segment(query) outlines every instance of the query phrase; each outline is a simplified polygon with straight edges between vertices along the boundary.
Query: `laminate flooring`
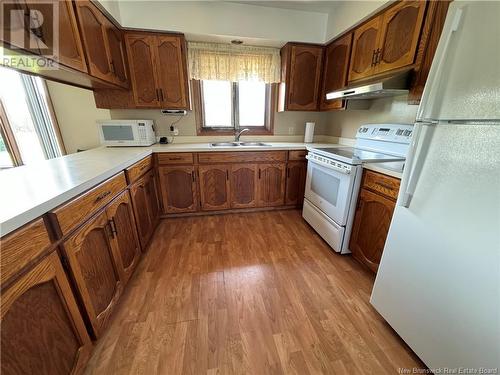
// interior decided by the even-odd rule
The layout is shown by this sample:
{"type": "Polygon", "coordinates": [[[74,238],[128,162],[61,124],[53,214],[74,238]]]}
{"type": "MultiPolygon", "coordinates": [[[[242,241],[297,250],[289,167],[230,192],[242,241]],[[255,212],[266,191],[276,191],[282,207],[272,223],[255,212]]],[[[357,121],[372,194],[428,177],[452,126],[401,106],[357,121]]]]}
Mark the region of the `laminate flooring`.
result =
{"type": "Polygon", "coordinates": [[[299,210],[261,212],[180,218],[162,220],[148,249],[127,286],[109,329],[97,343],[86,370],[86,374],[301,374],[396,374],[399,368],[425,367],[369,303],[374,277],[351,257],[335,254],[302,218],[299,210]]]}

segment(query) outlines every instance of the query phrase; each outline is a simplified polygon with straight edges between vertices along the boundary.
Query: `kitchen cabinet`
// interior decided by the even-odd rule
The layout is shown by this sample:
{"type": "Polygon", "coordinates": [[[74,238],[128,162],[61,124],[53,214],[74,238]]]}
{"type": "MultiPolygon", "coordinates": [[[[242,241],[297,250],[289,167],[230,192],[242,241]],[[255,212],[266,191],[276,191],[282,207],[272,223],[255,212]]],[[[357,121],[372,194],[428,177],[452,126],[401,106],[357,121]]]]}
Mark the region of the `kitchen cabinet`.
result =
{"type": "Polygon", "coordinates": [[[154,178],[154,172],[151,170],[133,183],[130,188],[130,192],[135,216],[138,235],[141,246],[144,252],[158,223],[159,219],[159,207],[158,196],[155,179],[154,178]]]}
{"type": "Polygon", "coordinates": [[[180,35],[175,35],[144,33],[135,33],[129,32],[125,35],[128,59],[130,66],[133,96],[136,107],[156,108],[189,109],[189,98],[185,43],[184,37],[180,35]]]}
{"type": "Polygon", "coordinates": [[[115,27],[92,2],[85,0],[75,2],[76,9],[86,53],[90,74],[95,77],[111,83],[119,85],[123,87],[128,87],[128,83],[125,64],[123,45],[121,38],[121,30],[115,27]]]}
{"type": "Polygon", "coordinates": [[[421,1],[401,1],[390,7],[382,13],[366,23],[357,28],[354,32],[352,53],[349,74],[349,81],[353,81],[407,66],[412,65],[414,61],[427,2],[421,1]]]}
{"type": "Polygon", "coordinates": [[[369,268],[371,271],[376,272],[378,268],[384,247],[389,228],[396,202],[399,186],[399,180],[385,175],[370,171],[365,171],[357,204],[350,241],[350,247],[353,257],[369,268]]]}
{"type": "Polygon", "coordinates": [[[307,170],[307,163],[303,161],[294,161],[288,163],[287,167],[286,184],[285,205],[291,205],[302,206],[304,195],[305,185],[307,170]]]}
{"type": "Polygon", "coordinates": [[[323,50],[323,46],[317,45],[288,43],[281,49],[282,67],[282,81],[279,87],[278,111],[316,111],[318,110],[321,81],[320,83],[322,68],[323,50]]]}
{"type": "Polygon", "coordinates": [[[2,291],[1,298],[1,349],[2,353],[1,370],[2,374],[29,374],[34,372],[47,375],[60,374],[81,373],[91,353],[92,345],[58,255],[55,251],[40,261],[8,288],[2,291]]]}
{"type": "Polygon", "coordinates": [[[230,167],[230,184],[231,204],[231,208],[249,208],[257,206],[258,170],[258,165],[249,163],[247,164],[232,164],[230,167]]]}
{"type": "Polygon", "coordinates": [[[173,166],[167,167],[159,166],[159,175],[164,213],[174,213],[193,212],[198,210],[198,194],[196,186],[196,171],[194,166],[173,166]]]}
{"type": "Polygon", "coordinates": [[[334,41],[325,47],[325,55],[323,71],[323,77],[322,94],[320,100],[320,109],[323,111],[345,109],[345,101],[341,100],[326,100],[326,94],[330,92],[342,89],[347,85],[347,78],[352,42],[352,33],[349,33],[334,41]]]}
{"type": "Polygon", "coordinates": [[[258,185],[258,206],[262,207],[273,206],[279,206],[284,204],[285,190],[285,163],[281,164],[259,164],[258,169],[258,176],[259,180],[258,185]]]}
{"type": "Polygon", "coordinates": [[[226,165],[213,165],[211,166],[201,166],[198,168],[200,193],[201,207],[202,210],[219,210],[228,209],[230,206],[230,184],[229,180],[230,166],[226,165]]]}
{"type": "Polygon", "coordinates": [[[103,211],[84,225],[64,242],[64,255],[69,265],[73,279],[90,322],[95,337],[99,337],[106,328],[113,312],[123,291],[123,284],[119,262],[119,256],[113,243],[113,233],[107,214],[103,211]]]}
{"type": "Polygon", "coordinates": [[[115,249],[118,256],[120,277],[124,284],[128,281],[139,261],[141,254],[141,250],[136,229],[136,224],[129,191],[125,189],[106,209],[106,214],[109,221],[111,232],[111,242],[115,249]]]}

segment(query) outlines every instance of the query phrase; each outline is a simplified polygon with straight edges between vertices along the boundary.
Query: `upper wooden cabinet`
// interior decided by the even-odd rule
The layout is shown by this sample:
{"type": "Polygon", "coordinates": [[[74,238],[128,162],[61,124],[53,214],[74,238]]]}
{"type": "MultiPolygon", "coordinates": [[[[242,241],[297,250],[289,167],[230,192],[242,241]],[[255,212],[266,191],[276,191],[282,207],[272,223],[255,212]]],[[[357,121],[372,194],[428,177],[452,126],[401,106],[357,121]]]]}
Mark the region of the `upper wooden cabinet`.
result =
{"type": "Polygon", "coordinates": [[[279,96],[278,111],[285,111],[294,110],[299,111],[318,111],[320,90],[321,85],[320,82],[322,69],[323,47],[318,45],[304,45],[288,43],[281,49],[282,79],[279,89],[279,96]]]}
{"type": "Polygon", "coordinates": [[[172,35],[145,33],[134,33],[128,32],[126,36],[127,54],[130,67],[134,102],[136,107],[157,108],[189,109],[189,97],[186,58],[185,43],[183,35],[172,35]]]}
{"type": "Polygon", "coordinates": [[[125,87],[129,87],[128,86],[124,57],[123,46],[121,39],[121,31],[109,21],[97,7],[89,1],[85,0],[75,2],[78,18],[80,25],[89,67],[89,73],[96,78],[125,87]]]}
{"type": "Polygon", "coordinates": [[[91,353],[92,345],[61,263],[56,252],[52,252],[8,288],[2,291],[1,298],[1,374],[53,374],[61,375],[81,373],[91,353]]]}
{"type": "Polygon", "coordinates": [[[383,12],[383,13],[355,29],[349,74],[349,81],[353,81],[413,64],[415,57],[427,1],[400,1],[383,12]]]}
{"type": "Polygon", "coordinates": [[[347,80],[349,61],[351,52],[352,38],[352,33],[349,33],[338,39],[326,46],[325,51],[325,55],[323,71],[323,76],[322,95],[320,99],[320,108],[322,111],[344,109],[345,100],[326,100],[326,94],[333,91],[341,89],[347,85],[347,80]]]}

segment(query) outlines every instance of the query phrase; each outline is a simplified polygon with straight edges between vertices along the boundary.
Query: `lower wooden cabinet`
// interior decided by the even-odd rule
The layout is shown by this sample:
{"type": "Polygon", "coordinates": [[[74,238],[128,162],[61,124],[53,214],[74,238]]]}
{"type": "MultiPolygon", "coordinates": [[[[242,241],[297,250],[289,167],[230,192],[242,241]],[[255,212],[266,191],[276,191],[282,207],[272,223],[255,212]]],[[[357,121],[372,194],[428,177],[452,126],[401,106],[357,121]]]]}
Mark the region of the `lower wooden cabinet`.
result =
{"type": "Polygon", "coordinates": [[[302,206],[304,198],[305,183],[307,171],[307,162],[299,161],[289,162],[287,168],[286,182],[286,186],[285,205],[293,205],[302,206]]]}
{"type": "Polygon", "coordinates": [[[258,170],[258,164],[233,164],[230,168],[230,192],[231,208],[249,208],[257,206],[258,170]]]}
{"type": "Polygon", "coordinates": [[[1,294],[1,373],[5,375],[16,374],[32,374],[61,375],[81,373],[90,355],[92,345],[57,253],[53,252],[42,260],[1,294]]]}
{"type": "Polygon", "coordinates": [[[64,243],[65,256],[68,261],[74,281],[89,319],[95,336],[99,337],[107,326],[111,315],[123,290],[122,271],[120,267],[119,255],[113,240],[113,232],[105,210],[97,216],[86,223],[64,243]]]}
{"type": "Polygon", "coordinates": [[[174,166],[170,167],[159,167],[159,175],[164,213],[174,213],[193,212],[198,210],[198,197],[196,183],[196,171],[194,166],[174,166]]]}
{"type": "Polygon", "coordinates": [[[158,194],[153,169],[144,175],[131,185],[130,192],[135,216],[138,235],[143,252],[145,250],[158,223],[160,214],[158,194]]]}
{"type": "Polygon", "coordinates": [[[230,206],[230,184],[229,179],[230,169],[230,165],[215,165],[211,166],[200,166],[198,170],[199,176],[200,194],[201,206],[202,210],[219,210],[228,209],[230,206]]]}
{"type": "Polygon", "coordinates": [[[258,169],[258,176],[259,180],[258,185],[258,205],[262,207],[271,206],[279,206],[284,204],[285,190],[285,172],[286,168],[285,163],[281,164],[275,163],[277,164],[259,164],[258,169]]]}
{"type": "Polygon", "coordinates": [[[396,202],[397,192],[399,185],[399,180],[392,177],[369,171],[364,172],[362,187],[358,199],[350,241],[350,249],[354,257],[374,272],[377,271],[383,251],[396,202]]]}
{"type": "Polygon", "coordinates": [[[141,255],[141,251],[136,230],[136,225],[131,201],[129,191],[125,190],[107,207],[106,211],[111,228],[112,242],[117,251],[119,263],[119,268],[121,280],[126,283],[132,274],[139,261],[141,255]]]}

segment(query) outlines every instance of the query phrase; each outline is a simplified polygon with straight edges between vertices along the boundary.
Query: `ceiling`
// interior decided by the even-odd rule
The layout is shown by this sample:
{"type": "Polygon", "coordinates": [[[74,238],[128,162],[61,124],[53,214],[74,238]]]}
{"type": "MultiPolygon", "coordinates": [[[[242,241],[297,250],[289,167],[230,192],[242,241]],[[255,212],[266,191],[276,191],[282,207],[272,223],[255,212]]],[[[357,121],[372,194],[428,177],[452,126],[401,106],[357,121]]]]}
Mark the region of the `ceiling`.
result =
{"type": "Polygon", "coordinates": [[[230,1],[230,2],[243,4],[285,9],[294,10],[313,12],[322,13],[327,13],[331,11],[335,6],[338,1],[230,1]]]}

